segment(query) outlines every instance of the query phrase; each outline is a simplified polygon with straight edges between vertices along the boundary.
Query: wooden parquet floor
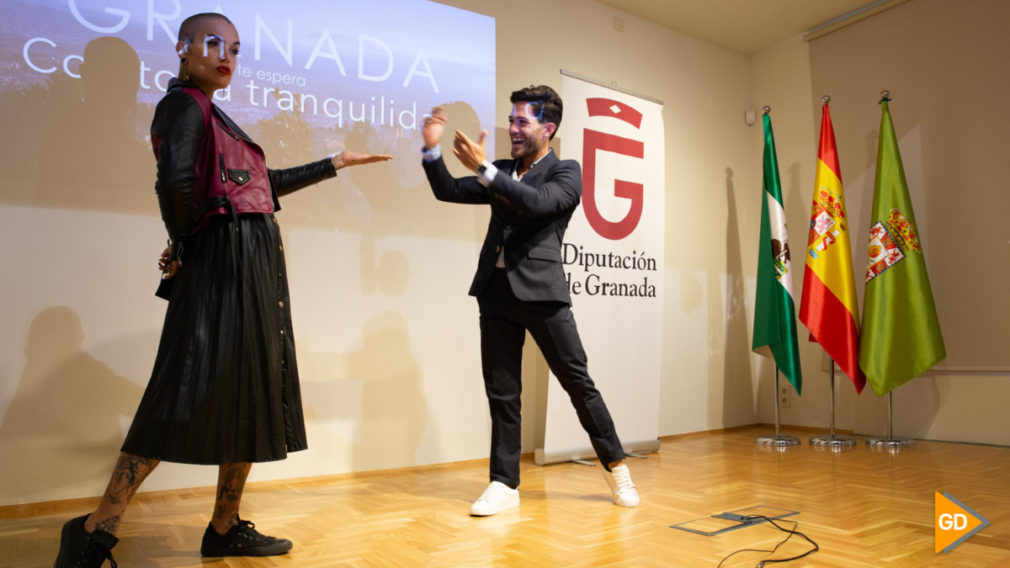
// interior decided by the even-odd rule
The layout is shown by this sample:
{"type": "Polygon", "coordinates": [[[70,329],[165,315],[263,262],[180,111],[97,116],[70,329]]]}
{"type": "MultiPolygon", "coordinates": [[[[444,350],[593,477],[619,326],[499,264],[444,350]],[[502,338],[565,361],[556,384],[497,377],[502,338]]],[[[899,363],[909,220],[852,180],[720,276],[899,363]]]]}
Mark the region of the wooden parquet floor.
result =
{"type": "MultiPolygon", "coordinates": [[[[266,533],[290,538],[296,545],[291,554],[274,558],[201,560],[198,547],[212,505],[212,488],[138,494],[120,530],[121,543],[113,550],[121,567],[274,567],[467,566],[573,566],[716,567],[724,557],[740,549],[771,549],[785,536],[766,523],[711,537],[674,529],[669,526],[759,504],[800,512],[788,518],[821,547],[817,553],[782,566],[857,568],[880,567],[973,567],[1010,566],[1010,448],[921,441],[897,454],[871,450],[864,445],[840,454],[807,446],[811,432],[795,432],[805,445],[782,452],[756,447],[754,438],[770,429],[753,427],[664,439],[660,452],[629,462],[644,502],[636,510],[613,507],[598,467],[564,463],[541,468],[526,460],[522,465],[521,508],[488,518],[469,518],[468,505],[486,486],[486,459],[456,464],[282,482],[251,483],[247,489],[242,512],[266,533]],[[946,555],[933,552],[933,491],[946,491],[991,521],[991,525],[946,555]]],[[[79,500],[0,509],[0,567],[51,567],[62,521],[90,510],[95,500],[79,500]]],[[[752,552],[733,555],[723,567],[753,567],[762,559],[787,557],[807,550],[810,545],[795,537],[773,554],[752,552]]]]}

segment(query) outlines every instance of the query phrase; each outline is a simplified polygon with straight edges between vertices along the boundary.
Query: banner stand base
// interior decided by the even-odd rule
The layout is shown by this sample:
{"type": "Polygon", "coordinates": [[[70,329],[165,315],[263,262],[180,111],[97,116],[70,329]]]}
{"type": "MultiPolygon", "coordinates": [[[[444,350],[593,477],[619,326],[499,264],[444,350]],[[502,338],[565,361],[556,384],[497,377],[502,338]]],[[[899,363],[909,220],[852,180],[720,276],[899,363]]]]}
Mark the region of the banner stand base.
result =
{"type": "MultiPolygon", "coordinates": [[[[596,457],[594,450],[589,445],[585,447],[547,452],[542,447],[534,450],[534,460],[536,464],[541,466],[553,463],[571,462],[595,464],[596,457]]],[[[653,439],[628,444],[624,444],[625,456],[646,459],[643,454],[657,452],[660,447],[660,439],[653,439]]]]}

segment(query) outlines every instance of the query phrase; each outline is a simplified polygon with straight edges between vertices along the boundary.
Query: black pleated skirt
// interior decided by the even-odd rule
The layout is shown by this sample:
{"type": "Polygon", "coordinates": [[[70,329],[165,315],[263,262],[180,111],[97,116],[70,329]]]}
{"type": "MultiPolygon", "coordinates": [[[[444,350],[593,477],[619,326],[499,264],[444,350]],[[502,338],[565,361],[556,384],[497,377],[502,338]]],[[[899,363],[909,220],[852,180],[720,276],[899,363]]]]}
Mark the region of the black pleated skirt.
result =
{"type": "Polygon", "coordinates": [[[307,448],[294,346],[283,247],[275,218],[268,214],[242,214],[235,219],[227,215],[215,216],[209,225],[199,230],[183,254],[183,265],[175,276],[153,372],[122,449],[126,453],[171,462],[206,464],[273,461],[285,458],[287,453],[307,448]]]}

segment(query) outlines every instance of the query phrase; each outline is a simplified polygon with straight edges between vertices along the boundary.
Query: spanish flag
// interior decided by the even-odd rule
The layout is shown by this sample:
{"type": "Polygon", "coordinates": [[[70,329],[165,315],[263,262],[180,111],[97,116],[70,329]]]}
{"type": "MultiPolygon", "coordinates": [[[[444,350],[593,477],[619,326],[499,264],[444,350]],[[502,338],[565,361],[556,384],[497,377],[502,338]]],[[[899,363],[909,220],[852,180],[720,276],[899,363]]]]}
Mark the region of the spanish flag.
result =
{"type": "Polygon", "coordinates": [[[819,343],[853,382],[858,393],[865,387],[866,379],[859,366],[859,339],[858,309],[849,233],[849,222],[846,211],[836,144],[828,106],[826,101],[822,108],[822,120],[811,215],[799,316],[800,321],[810,330],[810,339],[819,343]]]}

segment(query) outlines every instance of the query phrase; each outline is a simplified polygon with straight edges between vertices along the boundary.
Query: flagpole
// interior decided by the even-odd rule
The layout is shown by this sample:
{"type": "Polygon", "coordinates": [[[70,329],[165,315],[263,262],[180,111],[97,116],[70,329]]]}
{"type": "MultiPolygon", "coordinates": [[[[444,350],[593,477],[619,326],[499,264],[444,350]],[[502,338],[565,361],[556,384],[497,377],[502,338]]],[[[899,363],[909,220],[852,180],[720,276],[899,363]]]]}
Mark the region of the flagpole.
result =
{"type": "MultiPolygon", "coordinates": [[[[915,339],[924,344],[931,344],[924,352],[926,357],[931,358],[929,367],[945,358],[945,351],[935,312],[928,278],[925,274],[925,267],[921,264],[923,273],[921,281],[915,284],[925,292],[929,308],[925,310],[920,309],[914,322],[904,321],[898,329],[910,330],[919,329],[933,330],[932,336],[917,336],[915,339]]],[[[893,389],[912,377],[905,377],[896,384],[883,381],[883,386],[888,392],[888,438],[871,438],[867,440],[867,445],[875,449],[887,449],[893,452],[914,444],[914,440],[907,438],[894,438],[893,389]]],[[[883,153],[885,125],[889,128],[894,155],[892,159],[897,164],[898,180],[903,191],[905,201],[909,200],[907,188],[899,153],[896,148],[897,142],[886,104],[891,100],[889,90],[882,90],[879,103],[884,105],[881,126],[881,139],[878,149],[878,169],[879,170],[883,153]]],[[[879,373],[877,380],[894,379],[887,374],[900,374],[902,369],[891,366],[885,373],[879,373]]],[[[874,216],[878,215],[876,209],[881,177],[878,171],[878,179],[875,183],[874,200],[874,216]]],[[[889,336],[895,334],[893,312],[887,323],[889,336]]],[[[870,287],[867,292],[864,307],[872,304],[869,293],[870,287]]],[[[867,328],[866,314],[868,309],[864,309],[864,333],[867,328]]],[[[911,216],[911,206],[910,202],[905,206],[911,216]]],[[[861,363],[866,352],[861,349],[861,363]]],[[[891,293],[902,293],[898,290],[892,289],[891,293]]],[[[875,390],[883,390],[875,385],[875,390]]]]}
{"type": "Polygon", "coordinates": [[[780,434],[780,413],[779,390],[779,371],[777,363],[775,369],[775,436],[760,436],[756,439],[756,443],[761,446],[770,446],[784,450],[790,447],[799,446],[801,443],[798,437],[780,434]]]}
{"type": "Polygon", "coordinates": [[[886,449],[894,451],[910,446],[914,444],[914,440],[907,438],[895,438],[893,435],[893,391],[888,393],[888,433],[887,438],[870,438],[866,441],[868,446],[875,449],[886,449]]]}
{"type": "Polygon", "coordinates": [[[796,341],[794,308],[789,269],[788,238],[785,225],[778,168],[770,119],[770,106],[763,106],[763,118],[765,142],[763,161],[761,240],[758,261],[758,279],[755,304],[755,330],[752,348],[756,351],[765,347],[770,353],[763,353],[774,359],[775,436],[760,436],[755,440],[759,446],[776,448],[783,451],[787,448],[800,445],[800,440],[794,436],[781,435],[779,387],[779,364],[787,365],[787,377],[798,392],[801,387],[801,372],[796,341]],[[774,305],[773,318],[763,311],[774,305]],[[771,215],[774,211],[776,224],[772,228],[771,215]],[[776,242],[781,246],[781,250],[776,250],[776,242]]]}
{"type": "Polygon", "coordinates": [[[833,450],[850,449],[855,446],[855,439],[848,436],[836,436],[835,431],[835,367],[835,363],[834,358],[830,359],[829,373],[831,417],[830,418],[830,428],[828,436],[817,436],[811,437],[810,442],[812,446],[824,448],[829,448],[833,450]]]}
{"type": "Polygon", "coordinates": [[[780,422],[780,399],[778,395],[780,387],[780,375],[776,364],[775,371],[775,392],[776,394],[775,398],[776,402],[774,415],[775,419],[775,439],[779,438],[781,435],[780,422]]]}

